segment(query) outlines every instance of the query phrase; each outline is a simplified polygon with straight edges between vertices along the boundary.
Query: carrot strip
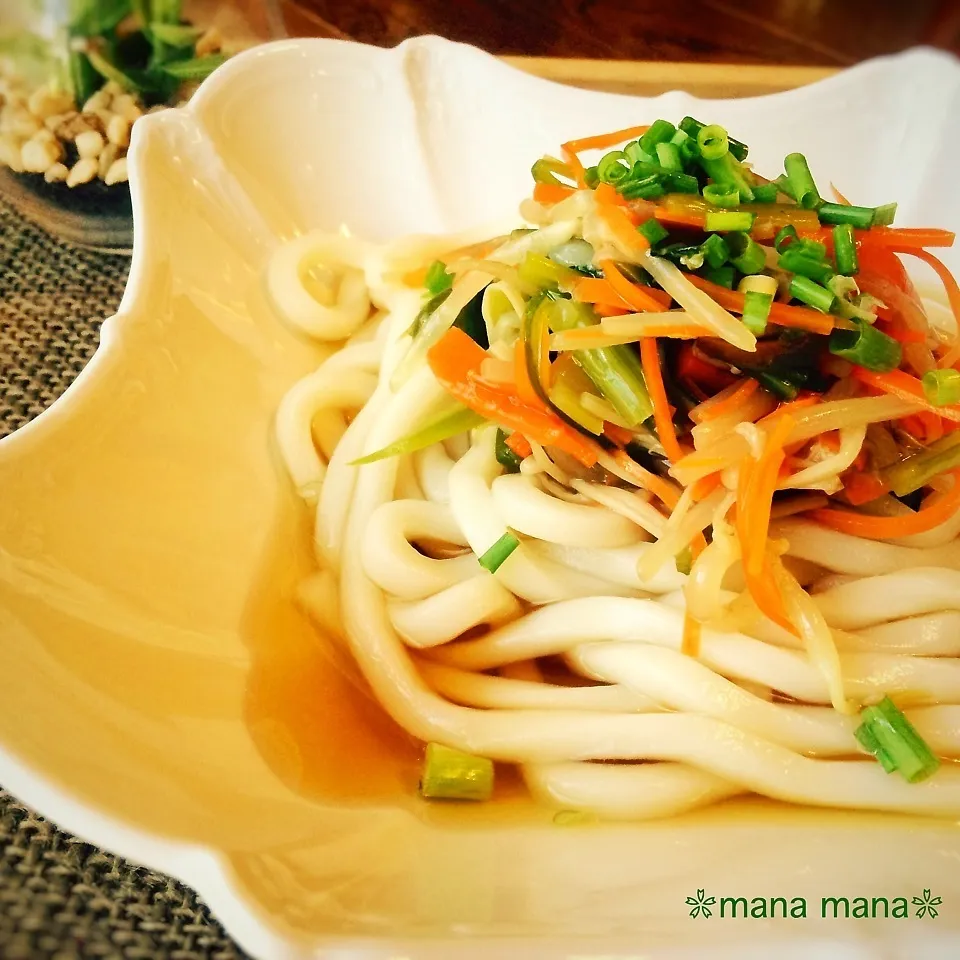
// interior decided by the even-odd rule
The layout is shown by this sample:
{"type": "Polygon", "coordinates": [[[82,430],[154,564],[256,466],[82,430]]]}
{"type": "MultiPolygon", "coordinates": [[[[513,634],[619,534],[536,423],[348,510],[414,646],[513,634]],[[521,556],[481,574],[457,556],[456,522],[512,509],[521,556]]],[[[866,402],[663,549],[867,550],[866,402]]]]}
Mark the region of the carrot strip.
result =
{"type": "Polygon", "coordinates": [[[933,268],[943,285],[958,326],[960,326],[960,285],[943,262],[925,250],[909,250],[908,253],[919,258],[933,268]]]}
{"type": "Polygon", "coordinates": [[[603,435],[614,443],[619,447],[625,446],[633,440],[635,435],[632,431],[607,421],[603,422],[603,435]]]}
{"type": "Polygon", "coordinates": [[[838,189],[831,181],[830,184],[830,188],[838,203],[849,206],[850,202],[838,189]]]}
{"type": "MultiPolygon", "coordinates": [[[[703,423],[725,415],[734,411],[753,395],[759,387],[759,383],[755,379],[749,378],[741,382],[732,393],[723,399],[709,405],[698,416],[698,422],[703,423]]],[[[696,408],[690,414],[697,413],[696,408]]]]}
{"type": "Polygon", "coordinates": [[[589,136],[568,141],[562,145],[562,150],[566,153],[578,154],[591,149],[604,149],[640,137],[649,130],[649,125],[630,127],[598,135],[589,136]]]}
{"type": "Polygon", "coordinates": [[[574,188],[559,184],[536,183],[534,187],[533,194],[533,199],[538,202],[544,204],[554,204],[570,196],[576,192],[574,188]]]}
{"type": "Polygon", "coordinates": [[[955,232],[942,229],[928,228],[924,229],[875,226],[868,230],[855,232],[856,240],[866,245],[888,246],[891,250],[912,253],[924,247],[950,247],[955,243],[955,232]]]}
{"type": "Polygon", "coordinates": [[[720,471],[707,475],[694,482],[691,492],[694,500],[699,502],[700,500],[704,499],[720,487],[722,480],[720,471]]]}
{"type": "Polygon", "coordinates": [[[889,487],[873,474],[854,470],[849,476],[844,478],[844,493],[848,502],[855,507],[876,499],[888,492],[889,487]]]}
{"type": "Polygon", "coordinates": [[[683,457],[684,453],[678,442],[661,370],[656,338],[644,337],[640,342],[641,361],[644,379],[653,405],[653,413],[657,434],[671,463],[675,463],[683,457]]]}
{"type": "Polygon", "coordinates": [[[658,206],[655,210],[653,215],[658,222],[676,226],[682,226],[700,229],[705,228],[705,216],[700,214],[671,210],[658,206]]]}
{"type": "Polygon", "coordinates": [[[622,208],[608,204],[600,204],[597,208],[597,213],[617,240],[631,255],[641,257],[649,248],[649,244],[643,236],[636,229],[629,217],[622,208]]]}
{"type": "MultiPolygon", "coordinates": [[[[623,275],[611,259],[599,260],[599,266],[610,285],[616,292],[620,298],[626,302],[638,312],[662,312],[666,309],[660,301],[647,293],[646,289],[633,283],[623,275]]],[[[634,230],[635,235],[639,236],[634,230]]]]}
{"type": "MultiPolygon", "coordinates": [[[[809,308],[786,305],[775,301],[771,307],[769,318],[770,322],[780,326],[802,329],[821,335],[829,335],[835,325],[832,317],[809,308]]],[[[705,292],[721,306],[733,312],[742,313],[744,309],[745,295],[726,288],[693,274],[685,274],[686,279],[705,292]]]]}
{"type": "MultiPolygon", "coordinates": [[[[565,423],[551,411],[523,401],[516,390],[483,381],[479,376],[480,367],[488,354],[461,329],[453,327],[427,352],[428,363],[436,378],[447,391],[471,409],[509,429],[521,431],[527,438],[543,445],[558,446],[587,466],[593,466],[597,460],[597,446],[565,423]]],[[[525,369],[525,365],[518,363],[518,372],[525,369]]]]}
{"type": "Polygon", "coordinates": [[[882,391],[912,402],[941,417],[960,422],[960,406],[946,406],[936,407],[928,402],[919,379],[901,370],[893,370],[886,373],[877,373],[855,365],[850,374],[859,381],[882,391]]]}
{"type": "Polygon", "coordinates": [[[601,182],[596,187],[594,191],[596,201],[599,206],[620,206],[624,207],[628,204],[624,197],[617,192],[615,188],[609,183],[601,182]]]}
{"type": "Polygon", "coordinates": [[[615,305],[634,313],[632,306],[618,295],[608,280],[601,278],[593,278],[587,277],[578,281],[573,289],[574,298],[584,303],[615,305]]]}
{"type": "Polygon", "coordinates": [[[615,450],[612,455],[617,465],[635,481],[637,485],[651,492],[672,509],[679,503],[680,496],[674,486],[655,474],[648,471],[635,461],[624,450],[615,450]]]}
{"type": "Polygon", "coordinates": [[[515,454],[523,459],[532,455],[532,448],[528,440],[520,433],[515,431],[506,436],[505,443],[515,454]]]}
{"type": "Polygon", "coordinates": [[[929,499],[913,514],[891,517],[880,517],[835,509],[822,509],[811,511],[808,516],[826,526],[839,531],[870,539],[895,539],[929,531],[939,526],[955,515],[960,506],[960,471],[951,471],[954,478],[954,487],[931,504],[929,499]]]}

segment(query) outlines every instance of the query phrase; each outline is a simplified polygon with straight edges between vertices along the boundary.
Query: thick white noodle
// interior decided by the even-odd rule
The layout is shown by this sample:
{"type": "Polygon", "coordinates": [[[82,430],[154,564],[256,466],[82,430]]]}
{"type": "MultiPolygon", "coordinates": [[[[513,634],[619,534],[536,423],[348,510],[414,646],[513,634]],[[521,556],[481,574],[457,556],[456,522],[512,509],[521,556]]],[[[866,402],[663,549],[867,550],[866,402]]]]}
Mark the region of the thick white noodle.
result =
{"type": "MultiPolygon", "coordinates": [[[[688,494],[669,521],[644,491],[580,479],[567,462],[538,447],[517,474],[506,474],[495,458],[493,428],[478,429],[409,455],[352,467],[351,461],[401,439],[450,402],[406,334],[422,298],[391,279],[459,243],[424,237],[414,253],[401,244],[376,252],[345,237],[315,235],[293,242],[276,258],[267,281],[282,317],[320,339],[354,340],[290,390],[277,415],[278,447],[299,492],[316,507],[315,539],[322,570],[301,584],[297,598],[329,636],[342,638],[380,703],[411,735],[521,766],[531,794],[557,806],[621,820],[669,816],[749,791],[803,804],[960,816],[960,772],[947,765],[926,783],[909,785],[862,754],[852,734],[858,720],[828,707],[872,703],[889,694],[899,699],[910,720],[939,756],[960,757],[960,517],[927,534],[886,544],[841,534],[800,519],[776,521],[770,537],[785,542],[789,567],[815,591],[787,590],[807,646],[744,603],[736,539],[724,518],[734,496],[723,488],[695,505],[688,494]],[[675,570],[674,552],[712,522],[713,538],[686,578],[675,570]],[[493,575],[481,568],[477,559],[510,529],[522,542],[493,575]],[[323,305],[300,280],[305,263],[329,281],[330,305],[323,305]],[[685,610],[703,622],[697,658],[683,654],[685,610]],[[357,315],[357,274],[367,279],[363,295],[385,311],[378,321],[357,315]],[[566,664],[567,678],[554,677],[550,663],[566,664]]],[[[829,486],[857,455],[867,423],[899,417],[916,407],[890,397],[828,400],[810,412],[798,411],[789,443],[838,428],[841,450],[789,477],[788,486],[829,486]]],[[[709,422],[696,429],[704,448],[674,469],[686,482],[724,465],[727,489],[735,487],[737,458],[749,448],[736,423],[709,422]]],[[[589,203],[581,199],[542,230],[506,241],[491,257],[509,265],[582,232],[580,218],[594,219],[589,203]]],[[[484,294],[484,319],[494,340],[512,341],[525,305],[519,288],[500,280],[484,294]]],[[[726,316],[707,310],[685,280],[680,302],[726,332],[726,316]]],[[[456,296],[470,297],[490,276],[466,267],[456,296]]],[[[627,485],[631,479],[606,453],[600,463],[627,485]]]]}

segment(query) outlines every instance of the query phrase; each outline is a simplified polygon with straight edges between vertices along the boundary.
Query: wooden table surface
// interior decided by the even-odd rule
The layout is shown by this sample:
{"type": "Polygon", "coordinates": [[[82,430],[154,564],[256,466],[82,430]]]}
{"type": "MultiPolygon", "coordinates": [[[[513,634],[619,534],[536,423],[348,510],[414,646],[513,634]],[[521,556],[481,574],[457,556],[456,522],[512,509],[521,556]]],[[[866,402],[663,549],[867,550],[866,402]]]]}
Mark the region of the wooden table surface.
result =
{"type": "Polygon", "coordinates": [[[495,54],[533,57],[628,61],[657,61],[836,68],[918,44],[928,44],[960,52],[960,0],[676,0],[377,0],[280,0],[290,35],[340,37],[389,47],[411,36],[433,33],[479,46],[495,54]]]}

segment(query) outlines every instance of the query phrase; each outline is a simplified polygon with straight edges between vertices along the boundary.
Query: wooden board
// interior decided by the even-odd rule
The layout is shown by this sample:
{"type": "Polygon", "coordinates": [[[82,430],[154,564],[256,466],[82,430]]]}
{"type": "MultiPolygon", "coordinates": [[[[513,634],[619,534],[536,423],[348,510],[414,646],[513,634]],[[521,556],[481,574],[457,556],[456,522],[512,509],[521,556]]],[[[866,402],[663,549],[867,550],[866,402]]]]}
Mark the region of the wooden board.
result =
{"type": "Polygon", "coordinates": [[[721,98],[758,96],[803,86],[834,75],[838,70],[829,67],[779,66],[613,60],[504,56],[503,60],[513,66],[549,80],[589,89],[644,96],[654,96],[671,90],[682,89],[698,97],[721,98]]]}

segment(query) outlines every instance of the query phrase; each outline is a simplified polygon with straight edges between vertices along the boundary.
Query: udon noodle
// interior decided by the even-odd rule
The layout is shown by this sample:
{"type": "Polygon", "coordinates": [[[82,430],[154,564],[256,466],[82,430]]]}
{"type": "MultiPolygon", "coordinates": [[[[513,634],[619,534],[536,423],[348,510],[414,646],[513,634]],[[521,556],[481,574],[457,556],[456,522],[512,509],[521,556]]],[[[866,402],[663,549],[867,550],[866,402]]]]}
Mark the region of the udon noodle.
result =
{"type": "MultiPolygon", "coordinates": [[[[533,229],[475,248],[476,236],[411,238],[379,248],[344,235],[309,234],[285,246],[271,261],[267,285],[278,312],[305,334],[338,347],[319,368],[290,389],[277,414],[277,437],[289,475],[314,518],[318,569],[300,596],[320,622],[343,637],[380,703],[414,737],[520,767],[531,794],[546,803],[614,818],[662,818],[747,792],[799,804],[951,816],[960,814],[960,771],[947,761],[925,782],[911,783],[886,771],[857,743],[858,710],[889,695],[935,755],[948,761],[960,755],[960,512],[921,533],[880,540],[825,526],[805,504],[822,506],[838,493],[876,427],[924,409],[903,394],[855,392],[841,378],[815,404],[794,409],[783,435],[801,452],[777,481],[763,561],[787,620],[766,617],[745,583],[743,545],[736,520],[745,462],[760,463],[775,428],[768,418],[782,401],[765,391],[693,426],[683,455],[651,486],[616,445],[598,445],[598,464],[588,468],[557,446],[534,440],[513,473],[498,458],[496,420],[360,465],[354,463],[461,409],[429,364],[424,329],[448,327],[476,297],[489,345],[483,376],[494,383],[514,377],[517,340],[533,294],[520,268],[528,254],[545,255],[580,237],[591,244],[596,259],[643,264],[673,300],[676,306],[713,335],[743,342],[744,325],[665,259],[629,249],[604,219],[593,190],[581,189],[521,209],[533,229]],[[425,321],[422,268],[440,256],[450,271],[453,292],[425,321]],[[492,574],[477,561],[510,533],[520,542],[492,574]],[[713,487],[694,495],[696,481],[713,476],[713,487]],[[675,498],[668,508],[660,497],[665,483],[675,498]],[[685,565],[676,559],[701,543],[685,565]],[[836,442],[816,446],[832,430],[836,442]]],[[[932,309],[947,332],[920,338],[928,353],[952,342],[949,313],[932,309]]],[[[889,495],[869,515],[898,516],[909,509],[889,495]]],[[[951,493],[949,472],[930,490],[931,503],[951,493]]],[[[655,431],[640,437],[659,456],[655,431]]]]}

